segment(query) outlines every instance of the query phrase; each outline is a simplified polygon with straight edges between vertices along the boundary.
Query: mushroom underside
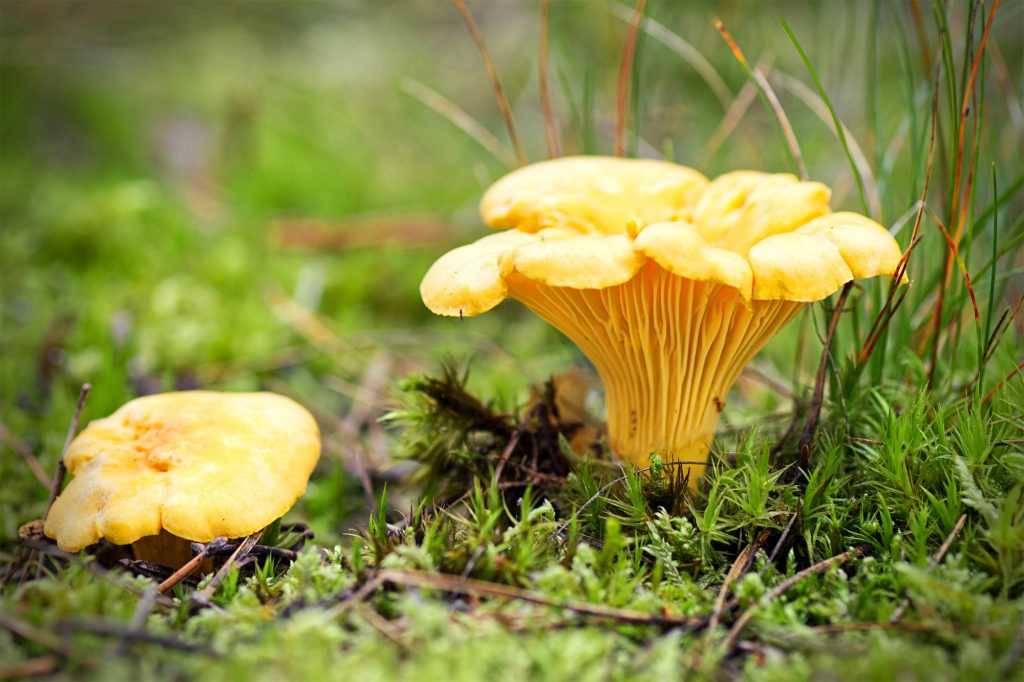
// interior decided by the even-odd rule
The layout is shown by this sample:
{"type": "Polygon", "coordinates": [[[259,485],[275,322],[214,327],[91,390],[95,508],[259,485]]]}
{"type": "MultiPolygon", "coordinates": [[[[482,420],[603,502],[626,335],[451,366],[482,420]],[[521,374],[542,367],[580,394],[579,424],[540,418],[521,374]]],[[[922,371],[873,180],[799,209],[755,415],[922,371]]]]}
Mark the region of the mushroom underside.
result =
{"type": "Polygon", "coordinates": [[[610,446],[616,454],[639,467],[649,467],[651,453],[657,453],[664,462],[693,462],[680,467],[690,474],[691,484],[703,472],[715,430],[728,393],[739,374],[760,348],[804,307],[803,301],[755,300],[746,305],[737,289],[726,285],[677,276],[648,261],[628,282],[601,289],[582,289],[542,285],[515,272],[507,278],[509,294],[565,334],[592,360],[604,384],[610,446]]]}

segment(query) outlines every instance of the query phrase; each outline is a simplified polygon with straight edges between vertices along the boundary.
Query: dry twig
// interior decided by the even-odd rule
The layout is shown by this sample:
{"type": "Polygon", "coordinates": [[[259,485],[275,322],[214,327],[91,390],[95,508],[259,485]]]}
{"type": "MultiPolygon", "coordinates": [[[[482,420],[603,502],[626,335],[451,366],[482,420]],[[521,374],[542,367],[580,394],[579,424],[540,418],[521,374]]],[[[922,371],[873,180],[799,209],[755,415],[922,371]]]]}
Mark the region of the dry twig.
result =
{"type": "Polygon", "coordinates": [[[91,384],[85,383],[81,387],[75,410],[66,437],[62,451],[58,460],[57,471],[51,482],[49,498],[42,521],[45,522],[52,506],[60,492],[66,475],[66,469],[64,458],[69,447],[78,430],[80,417],[86,400],[91,390],[91,384]]]}
{"type": "Polygon", "coordinates": [[[738,617],[725,639],[723,645],[726,652],[732,649],[737,639],[752,618],[757,609],[777,598],[804,579],[812,575],[823,573],[835,566],[843,563],[853,556],[862,556],[862,550],[858,549],[854,551],[847,551],[811,566],[795,574],[781,583],[766,594],[756,603],[752,605],[738,617]]]}

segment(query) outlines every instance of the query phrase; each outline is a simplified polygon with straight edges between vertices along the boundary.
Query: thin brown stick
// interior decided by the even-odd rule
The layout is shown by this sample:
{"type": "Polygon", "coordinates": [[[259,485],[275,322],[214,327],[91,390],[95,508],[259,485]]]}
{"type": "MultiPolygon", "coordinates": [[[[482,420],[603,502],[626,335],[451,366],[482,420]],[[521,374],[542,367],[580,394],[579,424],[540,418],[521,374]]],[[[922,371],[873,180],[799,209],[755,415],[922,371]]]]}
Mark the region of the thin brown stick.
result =
{"type": "Polygon", "coordinates": [[[745,572],[758,540],[756,538],[739,553],[731,566],[719,591],[714,608],[707,625],[707,630],[713,630],[718,626],[722,612],[724,608],[729,591],[733,583],[745,572]]]}
{"type": "Polygon", "coordinates": [[[59,667],[59,661],[55,658],[51,656],[42,656],[28,659],[27,659],[8,667],[0,668],[0,680],[22,680],[34,677],[38,677],[50,675],[56,671],[59,667]]]}
{"type": "Polygon", "coordinates": [[[862,550],[858,549],[854,551],[847,551],[811,566],[795,574],[781,583],[766,594],[756,603],[752,605],[740,615],[727,635],[723,645],[724,651],[728,653],[733,647],[737,639],[752,618],[757,609],[776,599],[802,580],[812,575],[826,572],[835,566],[844,563],[853,556],[862,556],[862,550]]]}
{"type": "Polygon", "coordinates": [[[696,626],[704,619],[679,618],[661,615],[654,615],[632,610],[579,602],[563,602],[552,600],[541,594],[509,586],[473,579],[465,579],[445,574],[402,569],[381,569],[376,576],[380,581],[408,587],[435,589],[451,593],[493,598],[511,601],[519,601],[568,610],[581,615],[607,619],[628,623],[658,625],[666,627],[696,626]]]}
{"type": "Polygon", "coordinates": [[[798,443],[798,452],[802,467],[806,470],[810,463],[810,446],[818,426],[823,399],[826,369],[831,357],[831,348],[838,322],[848,296],[853,286],[852,280],[844,286],[836,302],[830,321],[818,369],[816,374],[815,385],[805,424],[798,443]]]}
{"type": "Polygon", "coordinates": [[[550,4],[550,0],[541,0],[540,9],[540,21],[538,51],[538,77],[541,106],[545,125],[545,129],[548,151],[551,158],[561,157],[561,152],[556,123],[554,116],[549,81],[549,42],[548,37],[550,4]]]}
{"type": "Polygon", "coordinates": [[[638,0],[636,6],[624,48],[619,70],[616,104],[616,120],[614,150],[615,156],[620,157],[625,154],[625,135],[630,78],[641,21],[645,12],[647,0],[638,0]]]}
{"type": "Polygon", "coordinates": [[[1019,374],[1024,368],[1024,361],[1022,361],[1001,380],[983,397],[982,402],[984,404],[988,402],[1001,387],[1015,375],[1019,374]]]}
{"type": "Polygon", "coordinates": [[[75,409],[58,462],[56,473],[52,480],[46,509],[42,519],[44,523],[54,503],[61,490],[67,472],[64,460],[67,451],[78,430],[80,417],[86,400],[91,390],[91,386],[88,382],[82,385],[75,409]]]}
{"type": "Polygon", "coordinates": [[[784,544],[796,522],[798,515],[798,513],[794,511],[791,515],[789,520],[783,532],[780,536],[768,558],[768,562],[773,562],[784,544]]]}
{"type": "Polygon", "coordinates": [[[1000,318],[994,326],[989,338],[986,343],[982,361],[988,363],[994,353],[1006,331],[1010,328],[1016,317],[1024,305],[1024,296],[1022,296],[1012,310],[1008,306],[1004,311],[1000,318]]]}
{"type": "MultiPolygon", "coordinates": [[[[928,569],[930,571],[934,569],[938,564],[942,562],[945,556],[955,539],[962,530],[966,522],[967,518],[967,514],[962,514],[959,518],[954,527],[940,547],[931,557],[928,569]]],[[[896,625],[903,617],[910,603],[909,597],[905,597],[898,608],[889,619],[889,625],[896,625]]]]}
{"type": "Polygon", "coordinates": [[[516,126],[512,116],[511,107],[502,87],[495,67],[487,49],[481,33],[463,0],[453,0],[456,6],[468,28],[479,51],[493,88],[520,166],[526,165],[528,161],[516,126]]]}
{"type": "Polygon", "coordinates": [[[6,441],[11,449],[15,451],[23,459],[30,470],[44,488],[49,489],[51,485],[52,481],[28,446],[21,440],[12,434],[4,423],[0,420],[0,440],[6,441]]]}
{"type": "Polygon", "coordinates": [[[224,546],[227,542],[227,538],[220,537],[204,545],[200,551],[159,585],[157,589],[160,594],[164,594],[174,587],[184,579],[189,576],[197,570],[205,559],[210,551],[224,546]]]}

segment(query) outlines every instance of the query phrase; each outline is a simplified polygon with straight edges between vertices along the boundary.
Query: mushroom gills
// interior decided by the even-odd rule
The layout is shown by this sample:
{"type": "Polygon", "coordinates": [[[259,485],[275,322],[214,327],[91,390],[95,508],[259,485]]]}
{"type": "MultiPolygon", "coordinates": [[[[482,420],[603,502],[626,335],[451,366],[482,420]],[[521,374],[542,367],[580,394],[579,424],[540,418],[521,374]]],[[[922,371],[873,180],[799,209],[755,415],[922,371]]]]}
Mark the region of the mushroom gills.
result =
{"type": "Polygon", "coordinates": [[[680,467],[689,474],[692,485],[703,472],[718,420],[730,389],[742,369],[760,348],[804,307],[803,302],[779,300],[751,301],[748,305],[735,288],[712,282],[697,281],[675,275],[649,262],[628,282],[603,289],[581,289],[541,285],[514,272],[508,279],[509,294],[569,337],[594,364],[605,386],[608,427],[612,451],[639,467],[649,466],[651,453],[657,453],[666,462],[693,462],[680,467]]]}

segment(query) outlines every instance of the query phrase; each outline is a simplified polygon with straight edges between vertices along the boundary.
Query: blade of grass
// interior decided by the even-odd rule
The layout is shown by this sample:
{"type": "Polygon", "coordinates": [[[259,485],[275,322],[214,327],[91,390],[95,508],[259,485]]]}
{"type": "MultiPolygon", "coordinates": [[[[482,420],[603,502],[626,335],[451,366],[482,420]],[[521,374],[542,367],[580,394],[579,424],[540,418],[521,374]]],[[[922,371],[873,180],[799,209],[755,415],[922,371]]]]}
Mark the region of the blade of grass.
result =
{"type": "Polygon", "coordinates": [[[864,210],[870,215],[877,218],[877,213],[872,213],[872,207],[868,201],[863,178],[859,168],[851,153],[845,130],[832,104],[810,59],[791,28],[787,21],[783,18],[780,22],[799,54],[814,82],[821,98],[832,118],[835,129],[855,177],[864,210]]]}
{"type": "MultiPolygon", "coordinates": [[[[759,78],[757,74],[750,66],[743,53],[721,20],[715,22],[716,28],[751,82],[755,85],[759,97],[763,105],[768,112],[782,143],[787,156],[794,170],[797,174],[806,179],[808,175],[798,149],[794,149],[795,137],[792,133],[792,129],[788,125],[788,119],[779,118],[780,106],[773,105],[764,88],[765,81],[763,76],[759,78]],[[783,119],[788,130],[784,130],[783,119]]],[[[778,103],[773,93],[773,100],[778,103]]]]}
{"type": "Polygon", "coordinates": [[[844,136],[849,145],[850,158],[863,178],[865,185],[872,215],[882,221],[882,210],[876,182],[869,162],[861,147],[856,141],[847,127],[840,121],[841,131],[835,128],[836,119],[825,102],[802,82],[790,75],[777,70],[773,75],[781,86],[799,99],[822,121],[829,124],[836,136],[842,140],[844,136]]]}
{"type": "MultiPolygon", "coordinates": [[[[731,91],[713,66],[700,52],[684,39],[653,18],[644,17],[640,28],[648,35],[656,40],[677,55],[687,63],[698,73],[721,104],[724,109],[728,109],[733,99],[731,91]]],[[[614,15],[620,19],[629,22],[633,17],[633,9],[621,4],[614,4],[611,9],[614,15]]]]}
{"type": "Polygon", "coordinates": [[[549,80],[549,67],[548,63],[549,51],[548,31],[549,21],[550,0],[541,0],[540,11],[540,31],[538,47],[538,77],[542,110],[549,156],[555,158],[561,156],[561,151],[556,124],[553,112],[549,80]]]}
{"type": "MultiPolygon", "coordinates": [[[[990,340],[992,336],[992,322],[995,305],[995,284],[996,268],[993,266],[990,278],[988,299],[984,332],[985,338],[990,340]]],[[[996,263],[998,251],[998,211],[993,211],[992,263],[996,263]]],[[[979,364],[978,385],[983,386],[988,349],[987,345],[981,352],[982,354],[979,364]]],[[[997,177],[995,163],[993,163],[991,169],[993,193],[993,205],[998,197],[997,177]]]]}
{"type": "MultiPolygon", "coordinates": [[[[624,156],[625,150],[625,134],[630,80],[639,31],[639,26],[647,4],[647,0],[638,0],[634,10],[634,14],[626,40],[619,69],[616,104],[616,121],[614,141],[614,154],[618,157],[624,156]]],[[[634,127],[638,123],[634,120],[634,127]]]]}
{"type": "Polygon", "coordinates": [[[402,83],[402,90],[442,116],[465,133],[489,152],[499,161],[508,168],[514,168],[518,165],[517,160],[497,138],[481,124],[454,103],[416,80],[408,79],[402,83]]]}
{"type": "Polygon", "coordinates": [[[919,231],[925,211],[934,168],[936,133],[938,122],[938,105],[940,70],[937,65],[933,81],[933,86],[930,131],[930,138],[927,156],[925,178],[909,245],[898,263],[890,283],[889,292],[886,300],[875,319],[869,332],[857,356],[857,364],[862,367],[870,358],[880,338],[884,335],[895,312],[905,299],[907,294],[906,289],[894,303],[894,298],[902,280],[907,271],[912,253],[920,242],[919,231]]]}
{"type": "Polygon", "coordinates": [[[453,0],[456,6],[468,28],[480,53],[500,107],[507,129],[518,159],[519,165],[526,165],[528,161],[524,150],[511,112],[511,108],[500,82],[497,72],[491,59],[482,36],[477,26],[463,0],[453,0]]]}
{"type": "MultiPolygon", "coordinates": [[[[714,155],[735,129],[747,111],[757,95],[756,85],[752,81],[747,81],[729,106],[715,131],[710,137],[698,158],[698,167],[706,168],[714,155]]],[[[758,61],[757,67],[766,71],[770,70],[773,60],[772,56],[768,55],[758,61]]]]}
{"type": "MultiPolygon", "coordinates": [[[[932,384],[937,366],[939,338],[942,328],[942,321],[947,282],[957,255],[955,251],[955,244],[959,243],[964,228],[965,214],[962,208],[968,204],[971,187],[969,183],[961,199],[960,185],[964,166],[964,143],[967,117],[979,65],[984,57],[985,46],[1000,0],[994,0],[978,47],[973,59],[963,95],[957,122],[957,147],[951,198],[950,219],[955,221],[950,249],[947,253],[932,320],[931,334],[924,335],[925,343],[931,335],[931,357],[928,375],[928,385],[932,384]]],[[[973,178],[973,170],[977,162],[977,155],[975,154],[970,165],[968,184],[973,178]]]]}

